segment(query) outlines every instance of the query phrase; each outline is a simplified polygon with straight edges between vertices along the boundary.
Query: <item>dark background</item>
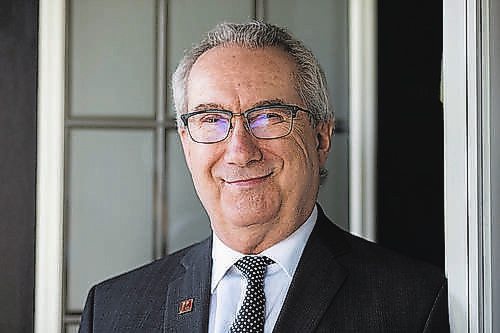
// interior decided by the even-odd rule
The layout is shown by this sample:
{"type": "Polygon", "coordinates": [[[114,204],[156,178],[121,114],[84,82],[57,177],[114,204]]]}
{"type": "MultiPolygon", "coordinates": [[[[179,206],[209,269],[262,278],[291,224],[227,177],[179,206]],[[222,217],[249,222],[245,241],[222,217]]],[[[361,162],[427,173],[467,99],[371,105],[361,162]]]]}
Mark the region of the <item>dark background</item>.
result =
{"type": "Polygon", "coordinates": [[[0,333],[33,332],[34,291],[35,227],[36,151],[36,98],[37,76],[37,32],[38,0],[0,0],[0,333]]]}
{"type": "MultiPolygon", "coordinates": [[[[442,42],[442,1],[417,2],[419,3],[379,0],[378,37],[379,42],[378,61],[379,106],[378,129],[378,193],[377,214],[379,243],[415,257],[444,266],[444,229],[443,130],[442,106],[439,100],[439,90],[442,42]]],[[[33,332],[34,292],[36,158],[36,107],[38,0],[0,0],[0,9],[0,332],[33,332]]]]}
{"type": "Polygon", "coordinates": [[[442,1],[427,1],[417,2],[380,0],[378,4],[378,109],[377,214],[377,229],[378,242],[385,246],[438,265],[444,268],[444,188],[443,111],[439,96],[440,92],[441,59],[442,51],[442,1]]]}

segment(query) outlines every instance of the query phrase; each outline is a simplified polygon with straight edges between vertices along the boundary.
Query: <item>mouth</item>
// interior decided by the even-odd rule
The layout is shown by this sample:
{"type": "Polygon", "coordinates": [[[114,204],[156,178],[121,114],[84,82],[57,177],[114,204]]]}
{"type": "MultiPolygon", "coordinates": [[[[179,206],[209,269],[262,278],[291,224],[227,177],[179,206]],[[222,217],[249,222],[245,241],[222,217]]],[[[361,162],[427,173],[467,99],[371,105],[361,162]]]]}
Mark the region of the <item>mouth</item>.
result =
{"type": "Polygon", "coordinates": [[[239,179],[229,180],[224,180],[226,184],[234,186],[238,186],[245,187],[257,185],[261,183],[266,181],[272,174],[272,172],[269,172],[271,173],[261,176],[247,178],[245,177],[239,179]]]}

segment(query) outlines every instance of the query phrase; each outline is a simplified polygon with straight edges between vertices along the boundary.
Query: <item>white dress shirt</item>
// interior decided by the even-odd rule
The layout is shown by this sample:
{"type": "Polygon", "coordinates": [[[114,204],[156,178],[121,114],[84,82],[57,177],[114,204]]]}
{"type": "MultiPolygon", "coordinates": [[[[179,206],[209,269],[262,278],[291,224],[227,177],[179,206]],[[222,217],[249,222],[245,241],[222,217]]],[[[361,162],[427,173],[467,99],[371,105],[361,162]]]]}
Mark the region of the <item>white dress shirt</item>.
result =
{"type": "MultiPolygon", "coordinates": [[[[265,274],[264,289],[266,298],[265,311],[265,322],[264,333],[272,332],[282,307],[291,282],[306,243],[312,231],[317,219],[317,210],[316,205],[309,217],[293,234],[259,254],[270,258],[275,262],[268,266],[265,274]]],[[[212,257],[213,261],[211,285],[210,313],[209,322],[209,333],[228,333],[231,325],[243,300],[246,288],[246,280],[233,265],[237,261],[245,255],[226,246],[214,232],[213,236],[212,257]]]]}

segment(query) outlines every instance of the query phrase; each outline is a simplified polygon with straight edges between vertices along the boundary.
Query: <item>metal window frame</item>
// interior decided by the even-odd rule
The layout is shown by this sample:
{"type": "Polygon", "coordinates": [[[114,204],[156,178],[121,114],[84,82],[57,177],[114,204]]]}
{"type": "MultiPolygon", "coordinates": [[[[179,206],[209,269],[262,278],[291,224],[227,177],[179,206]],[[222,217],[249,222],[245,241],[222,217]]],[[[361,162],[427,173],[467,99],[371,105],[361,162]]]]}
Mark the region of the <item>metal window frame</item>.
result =
{"type": "MultiPolygon", "coordinates": [[[[69,154],[71,150],[70,143],[70,133],[72,129],[91,129],[114,130],[118,129],[139,130],[148,129],[154,131],[154,153],[153,221],[152,250],[152,259],[157,259],[165,255],[167,251],[167,235],[166,190],[166,167],[167,141],[167,132],[176,129],[176,123],[174,119],[169,119],[166,112],[167,100],[166,56],[167,34],[166,28],[167,0],[154,0],[154,5],[156,9],[156,23],[155,76],[155,110],[153,118],[121,117],[117,116],[109,117],[98,116],[94,117],[80,117],[71,115],[71,97],[69,93],[69,79],[70,73],[66,63],[65,79],[66,83],[65,100],[65,119],[64,123],[65,131],[64,158],[63,229],[63,262],[62,317],[63,325],[78,323],[81,315],[81,311],[72,311],[66,307],[67,295],[67,289],[68,245],[69,219],[68,214],[71,202],[68,198],[70,192],[71,184],[69,180],[68,173],[70,167],[69,154]]],[[[69,37],[70,4],[67,0],[66,5],[66,32],[69,37]]],[[[66,59],[69,59],[70,47],[66,47],[66,59]]]]}

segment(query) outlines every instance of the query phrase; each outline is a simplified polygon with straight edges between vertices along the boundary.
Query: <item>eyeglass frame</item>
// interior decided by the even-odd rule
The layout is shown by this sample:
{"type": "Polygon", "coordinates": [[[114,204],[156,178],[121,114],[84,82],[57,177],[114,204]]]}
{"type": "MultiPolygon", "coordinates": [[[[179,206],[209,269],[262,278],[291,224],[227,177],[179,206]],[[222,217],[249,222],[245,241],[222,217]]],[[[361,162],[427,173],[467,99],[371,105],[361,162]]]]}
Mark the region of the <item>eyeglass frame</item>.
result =
{"type": "Polygon", "coordinates": [[[270,140],[284,137],[290,134],[293,128],[294,118],[296,118],[298,111],[302,111],[308,113],[310,117],[314,116],[312,112],[296,105],[288,104],[270,104],[268,105],[262,105],[251,108],[243,112],[237,113],[228,110],[220,109],[208,109],[181,114],[180,117],[184,126],[186,127],[190,137],[194,142],[204,144],[212,144],[221,142],[227,139],[231,131],[234,127],[233,126],[232,120],[234,116],[242,116],[244,119],[244,125],[248,132],[254,137],[261,140],[270,140]],[[271,108],[269,109],[278,108],[283,108],[288,109],[291,113],[291,121],[289,131],[285,134],[277,137],[267,138],[261,138],[255,135],[249,126],[247,115],[252,112],[271,108]],[[209,113],[212,112],[229,115],[229,126],[226,135],[220,140],[208,142],[196,141],[191,134],[188,122],[189,118],[196,115],[204,113],[209,113]]]}

